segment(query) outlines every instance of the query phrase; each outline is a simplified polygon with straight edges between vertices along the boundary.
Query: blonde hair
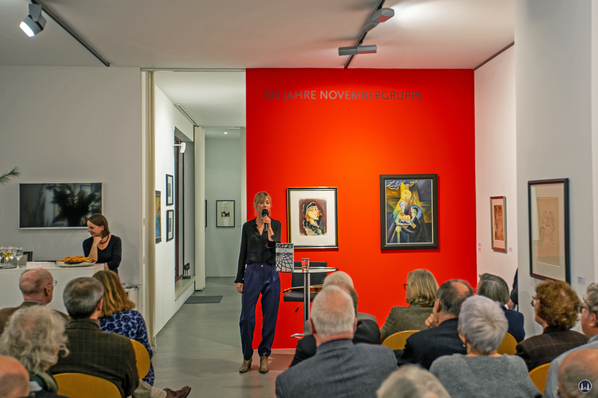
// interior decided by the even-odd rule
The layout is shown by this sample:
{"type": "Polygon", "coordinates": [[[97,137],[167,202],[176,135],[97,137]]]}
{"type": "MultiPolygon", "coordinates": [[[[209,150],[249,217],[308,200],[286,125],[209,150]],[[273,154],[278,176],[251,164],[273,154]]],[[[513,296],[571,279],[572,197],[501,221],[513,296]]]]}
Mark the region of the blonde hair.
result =
{"type": "Polygon", "coordinates": [[[254,208],[256,211],[257,214],[257,205],[261,202],[267,198],[271,200],[269,201],[272,201],[271,197],[267,192],[263,191],[256,193],[254,200],[254,208]]]}
{"type": "Polygon", "coordinates": [[[407,279],[408,286],[411,291],[411,297],[406,301],[411,305],[424,305],[429,307],[433,307],[436,296],[436,292],[438,289],[437,281],[431,272],[425,269],[417,269],[409,272],[407,279]]]}
{"type": "Polygon", "coordinates": [[[94,274],[93,278],[99,281],[103,285],[104,289],[103,303],[100,317],[105,317],[122,310],[130,310],[135,308],[135,304],[128,298],[117,274],[112,271],[102,270],[94,274]]]}

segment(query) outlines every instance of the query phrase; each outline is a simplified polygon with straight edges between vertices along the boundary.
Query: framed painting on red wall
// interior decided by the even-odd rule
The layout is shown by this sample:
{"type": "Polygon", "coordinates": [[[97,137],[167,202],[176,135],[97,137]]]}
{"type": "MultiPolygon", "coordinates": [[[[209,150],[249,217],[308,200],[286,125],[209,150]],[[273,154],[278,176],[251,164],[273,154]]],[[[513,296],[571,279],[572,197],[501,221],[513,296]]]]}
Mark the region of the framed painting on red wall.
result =
{"type": "Polygon", "coordinates": [[[380,196],[381,250],[409,249],[438,249],[438,223],[437,174],[423,174],[421,175],[380,175],[380,196]]]}
{"type": "Polygon", "coordinates": [[[337,187],[294,187],[287,189],[287,230],[290,243],[294,244],[295,249],[338,248],[337,187]]]}

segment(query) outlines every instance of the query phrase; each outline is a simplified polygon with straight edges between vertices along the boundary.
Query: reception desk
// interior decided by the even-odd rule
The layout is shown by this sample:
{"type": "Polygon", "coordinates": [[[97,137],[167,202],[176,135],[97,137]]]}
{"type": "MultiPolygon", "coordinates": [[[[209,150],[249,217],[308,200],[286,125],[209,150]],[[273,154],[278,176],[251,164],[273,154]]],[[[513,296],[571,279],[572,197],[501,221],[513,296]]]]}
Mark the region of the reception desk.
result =
{"type": "MultiPolygon", "coordinates": [[[[60,267],[53,265],[48,267],[44,266],[53,276],[57,283],[54,289],[53,299],[49,306],[57,310],[65,313],[67,312],[62,299],[63,292],[68,282],[73,279],[79,277],[91,277],[94,273],[103,269],[103,264],[85,267],[60,267]]],[[[13,307],[19,306],[23,301],[23,297],[19,287],[20,277],[23,271],[29,267],[24,268],[0,269],[0,308],[13,307]]],[[[41,268],[39,267],[30,267],[33,268],[41,268]]]]}

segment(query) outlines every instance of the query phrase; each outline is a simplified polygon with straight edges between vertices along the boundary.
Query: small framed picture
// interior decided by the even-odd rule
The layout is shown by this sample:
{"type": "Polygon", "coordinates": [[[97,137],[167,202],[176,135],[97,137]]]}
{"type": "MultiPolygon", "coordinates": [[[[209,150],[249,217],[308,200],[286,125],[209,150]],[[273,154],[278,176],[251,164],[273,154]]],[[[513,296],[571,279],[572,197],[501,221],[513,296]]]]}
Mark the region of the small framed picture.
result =
{"type": "Polygon", "coordinates": [[[491,227],[492,250],[498,251],[507,252],[506,246],[507,244],[507,229],[506,224],[507,220],[506,207],[506,197],[502,196],[490,197],[491,227]]]}
{"type": "Polygon", "coordinates": [[[294,243],[294,249],[338,248],[338,224],[337,201],[337,187],[306,187],[304,188],[287,188],[287,223],[289,243],[294,243]]]}
{"type": "Polygon", "coordinates": [[[166,200],[166,205],[169,206],[169,205],[173,205],[174,201],[174,189],[173,176],[167,174],[166,177],[166,189],[167,193],[166,200]]]}
{"type": "Polygon", "coordinates": [[[529,219],[530,261],[530,275],[537,278],[561,280],[570,283],[570,253],[569,230],[569,195],[568,178],[563,179],[528,181],[529,219]]]}
{"type": "Polygon", "coordinates": [[[235,200],[216,200],[216,227],[235,227],[235,200]]]}
{"type": "Polygon", "coordinates": [[[166,241],[171,241],[174,237],[174,210],[167,210],[167,237],[166,241]]]}
{"type": "Polygon", "coordinates": [[[424,175],[380,175],[380,200],[381,250],[412,249],[435,249],[439,248],[438,235],[438,201],[437,174],[428,174],[424,175]]]}
{"type": "Polygon", "coordinates": [[[155,191],[155,242],[157,243],[161,242],[161,192],[159,191],[155,191]]]}

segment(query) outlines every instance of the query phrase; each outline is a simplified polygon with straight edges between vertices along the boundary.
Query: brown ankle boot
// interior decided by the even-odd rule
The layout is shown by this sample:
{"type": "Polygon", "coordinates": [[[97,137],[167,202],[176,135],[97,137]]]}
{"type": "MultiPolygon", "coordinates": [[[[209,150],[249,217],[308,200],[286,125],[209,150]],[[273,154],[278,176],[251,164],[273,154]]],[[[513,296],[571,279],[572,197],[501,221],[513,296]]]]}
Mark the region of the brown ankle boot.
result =
{"type": "Polygon", "coordinates": [[[269,369],[268,358],[266,355],[264,355],[260,357],[260,363],[259,372],[262,373],[268,373],[269,369]]]}
{"type": "Polygon", "coordinates": [[[240,367],[239,372],[242,373],[248,372],[250,370],[252,361],[252,358],[248,359],[250,360],[243,360],[242,366],[240,367]]]}

